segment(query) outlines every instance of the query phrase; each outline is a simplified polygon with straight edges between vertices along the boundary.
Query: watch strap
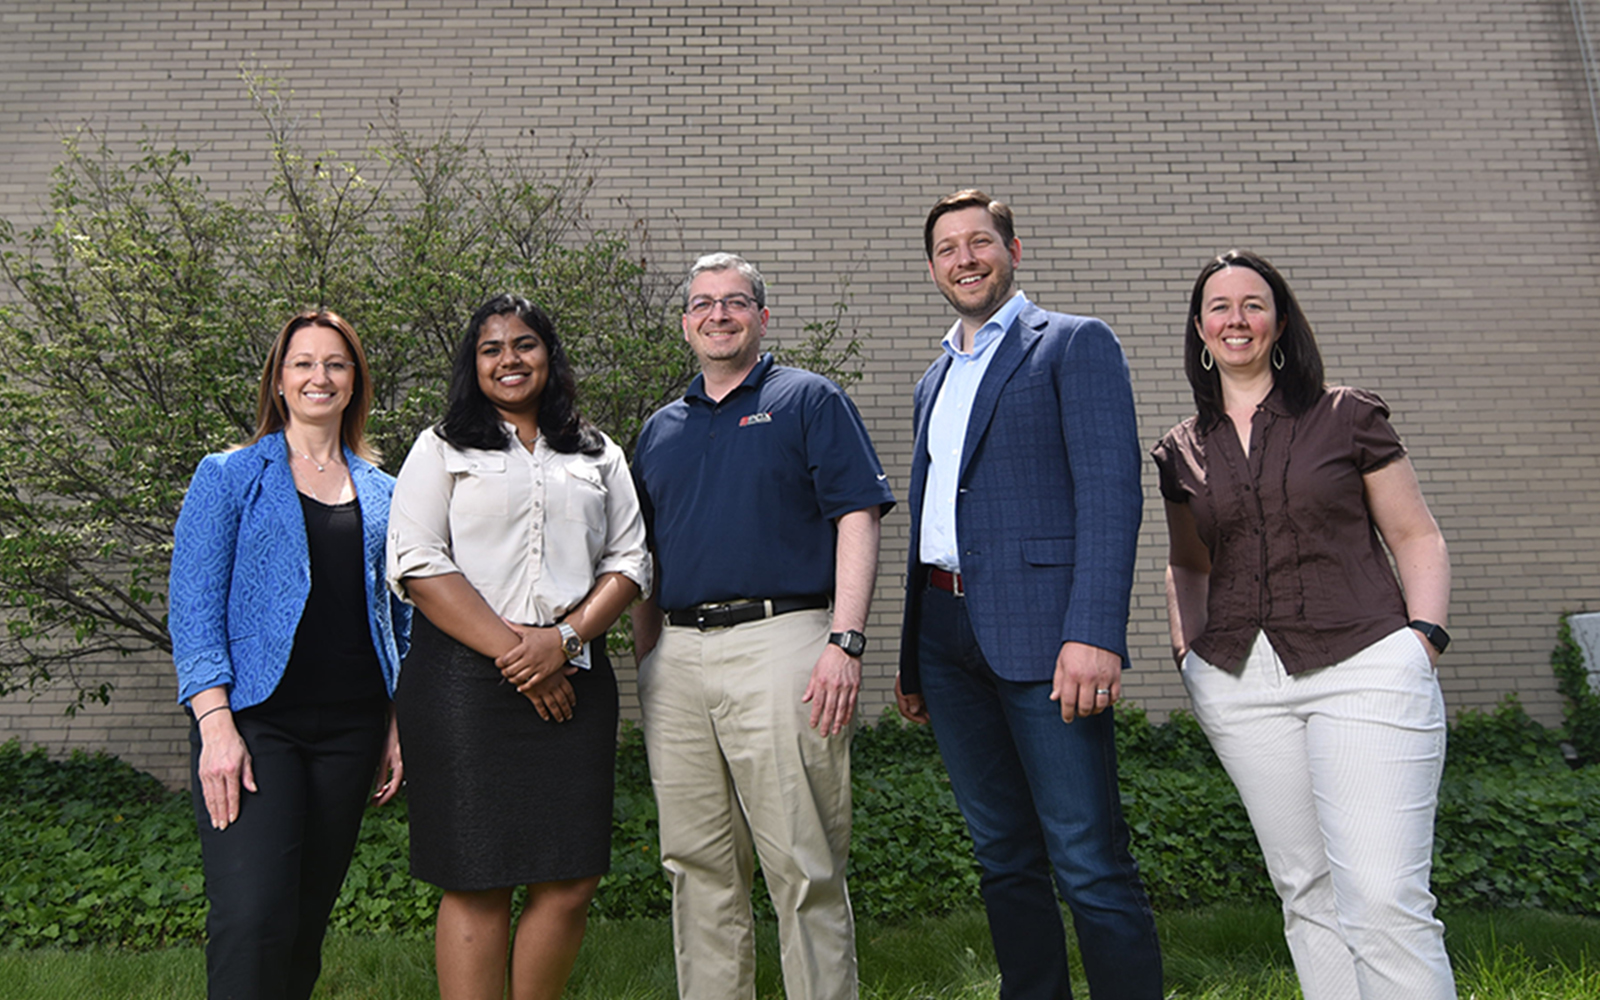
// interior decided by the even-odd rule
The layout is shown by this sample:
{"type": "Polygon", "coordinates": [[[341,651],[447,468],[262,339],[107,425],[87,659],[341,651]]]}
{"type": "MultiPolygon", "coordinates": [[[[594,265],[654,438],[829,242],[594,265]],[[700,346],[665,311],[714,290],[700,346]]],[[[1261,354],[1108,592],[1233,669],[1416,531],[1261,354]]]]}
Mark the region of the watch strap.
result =
{"type": "Polygon", "coordinates": [[[852,629],[841,632],[831,632],[828,639],[829,643],[838,646],[850,656],[858,658],[864,653],[866,645],[866,637],[862,631],[852,629]]]}
{"type": "Polygon", "coordinates": [[[1418,619],[1409,621],[1408,626],[1422,634],[1439,654],[1443,654],[1449,646],[1451,638],[1447,631],[1441,626],[1437,624],[1418,619]]]}

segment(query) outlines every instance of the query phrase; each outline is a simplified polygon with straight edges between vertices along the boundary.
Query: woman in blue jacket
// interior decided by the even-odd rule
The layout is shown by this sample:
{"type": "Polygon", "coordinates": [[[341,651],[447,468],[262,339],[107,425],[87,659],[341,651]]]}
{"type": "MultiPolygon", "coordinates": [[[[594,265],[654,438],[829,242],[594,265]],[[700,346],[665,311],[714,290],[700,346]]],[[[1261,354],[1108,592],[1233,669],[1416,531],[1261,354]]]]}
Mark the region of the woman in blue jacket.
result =
{"type": "Polygon", "coordinates": [[[346,321],[330,311],[309,311],[290,319],[272,345],[260,381],[256,434],[244,446],[205,457],[195,471],[177,523],[170,579],[170,623],[181,702],[190,709],[193,797],[206,877],[208,990],[210,998],[308,998],[319,972],[321,941],[355,846],[366,800],[382,805],[399,789],[403,765],[390,701],[409,634],[410,608],[388,594],[384,578],[385,538],[394,479],[375,467],[376,453],[363,437],[373,389],[360,340],[346,321]]]}

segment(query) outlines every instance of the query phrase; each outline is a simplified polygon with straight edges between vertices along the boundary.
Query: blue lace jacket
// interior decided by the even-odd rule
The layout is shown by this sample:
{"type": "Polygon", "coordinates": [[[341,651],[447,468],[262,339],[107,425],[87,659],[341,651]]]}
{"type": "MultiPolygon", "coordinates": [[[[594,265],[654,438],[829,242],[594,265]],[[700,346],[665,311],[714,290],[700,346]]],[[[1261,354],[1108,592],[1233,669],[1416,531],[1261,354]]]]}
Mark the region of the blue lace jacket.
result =
{"type": "MultiPolygon", "coordinates": [[[[198,692],[220,684],[230,687],[230,706],[236,710],[263,702],[281,681],[311,585],[309,552],[304,520],[281,431],[242,449],[209,455],[201,461],[192,479],[177,522],[169,582],[169,624],[182,704],[198,692]]],[[[363,519],[365,586],[371,635],[389,692],[393,692],[408,641],[411,609],[388,592],[384,576],[386,532],[394,479],[346,449],[345,454],[363,519]]]]}

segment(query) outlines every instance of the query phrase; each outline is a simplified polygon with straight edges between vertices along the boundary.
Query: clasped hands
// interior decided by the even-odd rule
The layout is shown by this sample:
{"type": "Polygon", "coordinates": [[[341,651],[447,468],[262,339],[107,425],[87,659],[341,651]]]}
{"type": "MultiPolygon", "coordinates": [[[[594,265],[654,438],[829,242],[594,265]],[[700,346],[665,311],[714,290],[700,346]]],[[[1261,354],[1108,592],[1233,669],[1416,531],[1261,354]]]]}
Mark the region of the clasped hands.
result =
{"type": "Polygon", "coordinates": [[[532,626],[505,620],[506,625],[518,637],[517,645],[499,656],[494,661],[504,678],[526,696],[545,720],[560,722],[570,719],[576,704],[576,695],[568,678],[579,669],[568,664],[562,648],[560,635],[557,628],[532,626]]]}

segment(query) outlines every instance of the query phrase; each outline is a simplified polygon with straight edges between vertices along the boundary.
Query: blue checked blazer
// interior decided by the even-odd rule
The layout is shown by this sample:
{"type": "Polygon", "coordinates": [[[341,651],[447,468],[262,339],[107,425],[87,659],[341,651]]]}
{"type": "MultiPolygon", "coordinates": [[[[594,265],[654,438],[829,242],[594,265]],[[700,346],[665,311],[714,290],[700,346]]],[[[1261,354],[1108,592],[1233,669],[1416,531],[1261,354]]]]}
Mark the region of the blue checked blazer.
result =
{"type": "MultiPolygon", "coordinates": [[[[957,536],[968,609],[979,647],[998,676],[1015,681],[1050,681],[1062,643],[1076,640],[1118,653],[1127,665],[1126,627],[1142,506],[1141,463],[1129,371],[1119,343],[1109,327],[1098,319],[1047,312],[1029,303],[994,348],[996,352],[977,393],[965,437],[956,508],[957,536]]],[[[921,598],[927,579],[917,551],[928,466],[928,419],[951,359],[942,354],[919,380],[914,399],[915,444],[909,492],[912,527],[900,658],[901,686],[906,693],[920,693],[918,643],[921,598]]]]}
{"type": "MultiPolygon", "coordinates": [[[[278,431],[249,446],[203,458],[192,479],[177,522],[169,583],[169,624],[181,703],[210,686],[227,685],[235,711],[264,701],[281,681],[311,586],[309,549],[301,503],[289,465],[283,433],[278,431]]],[[[394,478],[345,449],[344,454],[358,500],[363,524],[365,585],[370,633],[389,692],[393,692],[408,641],[411,609],[390,593],[384,580],[387,525],[394,478]]]]}

